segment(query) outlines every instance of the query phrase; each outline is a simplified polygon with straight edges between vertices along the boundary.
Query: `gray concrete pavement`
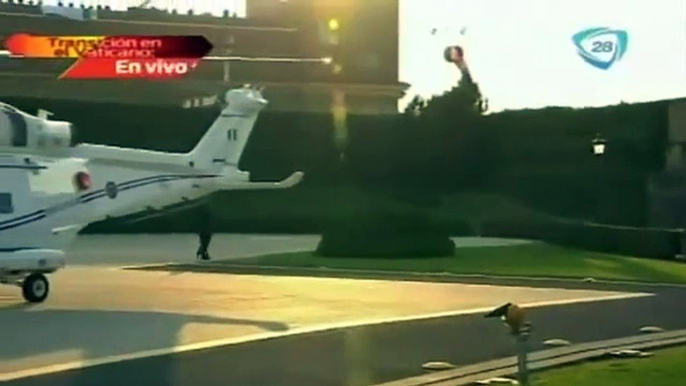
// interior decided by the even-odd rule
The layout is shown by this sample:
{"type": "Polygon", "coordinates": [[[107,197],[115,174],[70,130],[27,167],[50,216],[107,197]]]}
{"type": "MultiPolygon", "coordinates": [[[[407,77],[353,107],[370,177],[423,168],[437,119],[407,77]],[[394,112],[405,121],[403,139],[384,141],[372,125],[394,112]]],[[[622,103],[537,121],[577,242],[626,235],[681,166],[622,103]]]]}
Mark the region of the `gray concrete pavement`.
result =
{"type": "MultiPolygon", "coordinates": [[[[191,234],[168,234],[164,235],[92,235],[80,236],[69,250],[68,265],[106,265],[113,266],[175,262],[184,262],[195,261],[195,255],[198,245],[198,237],[191,234]]],[[[240,258],[272,253],[302,251],[315,249],[321,236],[316,235],[300,235],[296,236],[282,235],[255,235],[219,234],[214,236],[210,248],[211,254],[222,259],[240,258]]]]}
{"type": "MultiPolygon", "coordinates": [[[[617,322],[627,311],[606,313],[614,307],[645,310],[656,302],[644,294],[586,289],[573,290],[511,286],[319,278],[139,271],[120,270],[122,265],[193,260],[196,240],[192,235],[159,236],[92,236],[81,238],[72,249],[70,266],[52,276],[53,292],[45,304],[24,306],[16,288],[0,286],[0,333],[4,334],[0,351],[0,380],[35,375],[11,384],[180,384],[341,384],[350,381],[350,385],[415,374],[422,360],[445,359],[467,362],[500,355],[507,350],[507,337],[500,336],[500,323],[483,323],[480,316],[457,316],[483,312],[508,300],[536,308],[550,334],[563,324],[571,331],[560,329],[570,339],[608,338],[634,328],[633,324],[617,322]],[[613,327],[606,329],[578,322],[586,314],[613,327]],[[323,329],[382,322],[386,324],[329,331],[323,329]],[[569,304],[551,313],[540,307],[569,304]],[[426,316],[441,317],[434,320],[412,321],[426,316]],[[279,337],[275,340],[254,340],[279,337]]],[[[318,236],[280,236],[220,235],[213,246],[226,258],[313,249],[318,236]]],[[[507,244],[511,241],[493,240],[461,240],[464,246],[507,244]]],[[[676,319],[662,319],[661,308],[652,315],[668,329],[676,319]]]]}
{"type": "MultiPolygon", "coordinates": [[[[87,385],[167,385],[171,386],[220,385],[270,385],[367,386],[422,374],[421,364],[428,361],[442,360],[461,365],[515,355],[512,339],[498,321],[483,318],[481,314],[381,325],[366,326],[342,330],[321,332],[295,337],[264,341],[131,361],[9,382],[13,386],[62,385],[66,386],[87,385]]],[[[532,350],[544,349],[542,342],[551,338],[562,338],[578,343],[636,335],[640,327],[647,325],[659,325],[667,329],[679,329],[686,326],[686,308],[673,306],[680,303],[686,291],[665,291],[656,297],[649,297],[538,308],[530,311],[534,327],[532,338],[532,350]]]]}
{"type": "Polygon", "coordinates": [[[130,356],[204,344],[208,347],[262,337],[275,333],[282,335],[300,333],[331,324],[346,325],[440,313],[468,313],[496,306],[506,300],[534,306],[585,301],[640,295],[606,291],[541,289],[457,284],[316,278],[135,271],[95,267],[71,267],[52,276],[53,292],[45,304],[25,306],[17,290],[11,287],[0,287],[0,330],[4,336],[0,350],[0,375],[16,373],[31,374],[33,369],[56,365],[72,367],[100,361],[115,361],[130,356]]]}
{"type": "MultiPolygon", "coordinates": [[[[69,251],[68,264],[73,265],[107,265],[114,266],[141,264],[193,262],[198,244],[197,236],[190,234],[170,234],[168,235],[89,235],[79,237],[69,251]]],[[[248,257],[274,253],[306,251],[315,249],[321,237],[317,235],[264,235],[216,234],[213,239],[209,252],[218,259],[228,259],[248,257]]],[[[458,247],[474,247],[520,245],[531,241],[488,238],[467,237],[453,239],[458,247]]]]}

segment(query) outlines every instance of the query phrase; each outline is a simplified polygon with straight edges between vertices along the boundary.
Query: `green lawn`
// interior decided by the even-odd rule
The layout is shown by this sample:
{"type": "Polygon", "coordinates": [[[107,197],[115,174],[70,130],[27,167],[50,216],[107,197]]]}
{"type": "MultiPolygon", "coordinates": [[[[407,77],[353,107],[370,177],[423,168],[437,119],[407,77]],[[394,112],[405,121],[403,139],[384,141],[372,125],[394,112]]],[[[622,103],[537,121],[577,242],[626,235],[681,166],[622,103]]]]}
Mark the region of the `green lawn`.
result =
{"type": "Polygon", "coordinates": [[[652,357],[637,359],[622,359],[594,362],[551,370],[532,375],[531,386],[666,386],[686,385],[686,348],[681,347],[655,351],[652,357]]]}
{"type": "Polygon", "coordinates": [[[449,273],[464,274],[479,274],[558,277],[608,279],[654,282],[686,283],[686,263],[637,258],[583,251],[537,243],[517,246],[458,248],[455,256],[449,257],[406,259],[358,258],[328,258],[316,256],[313,252],[302,252],[275,254],[242,260],[229,260],[230,264],[241,264],[304,267],[319,267],[375,270],[449,273]]]}

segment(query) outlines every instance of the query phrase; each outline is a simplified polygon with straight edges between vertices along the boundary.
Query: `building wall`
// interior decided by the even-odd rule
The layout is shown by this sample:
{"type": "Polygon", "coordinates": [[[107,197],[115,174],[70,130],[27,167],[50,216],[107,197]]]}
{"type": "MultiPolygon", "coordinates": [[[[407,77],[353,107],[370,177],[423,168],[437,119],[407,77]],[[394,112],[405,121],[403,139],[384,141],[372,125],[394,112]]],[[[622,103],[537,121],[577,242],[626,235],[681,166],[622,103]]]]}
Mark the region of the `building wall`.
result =
{"type": "Polygon", "coordinates": [[[668,113],[669,115],[669,146],[667,152],[667,168],[674,168],[682,166],[686,166],[686,100],[676,100],[669,103],[668,113]]]}
{"type": "Polygon", "coordinates": [[[654,176],[649,186],[650,211],[649,220],[651,226],[673,228],[686,226],[686,100],[673,100],[668,103],[668,143],[666,151],[666,160],[665,171],[654,176]]]}
{"type": "MultiPolygon", "coordinates": [[[[247,0],[249,19],[206,17],[168,14],[160,11],[134,10],[126,12],[104,11],[98,13],[98,19],[81,21],[49,17],[35,17],[25,5],[27,12],[7,13],[0,16],[0,40],[18,31],[30,31],[37,34],[72,35],[102,35],[125,34],[160,35],[177,34],[181,35],[196,34],[206,36],[215,46],[214,55],[230,54],[245,56],[300,57],[312,58],[333,57],[337,66],[315,69],[308,65],[287,67],[272,64],[258,65],[237,63],[235,75],[241,79],[262,78],[253,74],[289,76],[292,80],[356,83],[393,84],[398,83],[398,0],[287,0],[247,0]],[[327,27],[330,19],[336,19],[341,27],[333,32],[327,27]]],[[[223,64],[214,62],[205,66],[208,75],[221,77],[223,64]]]]}
{"type": "MultiPolygon", "coordinates": [[[[113,35],[117,34],[204,35],[215,45],[214,55],[229,55],[255,57],[295,57],[318,58],[332,55],[343,70],[334,73],[333,67],[317,63],[212,62],[205,61],[168,94],[191,94],[191,98],[203,98],[228,87],[245,83],[260,84],[280,84],[277,93],[271,85],[275,109],[286,110],[321,111],[329,108],[331,91],[326,88],[338,85],[357,85],[356,91],[344,90],[351,112],[386,113],[397,111],[397,100],[404,92],[398,83],[397,0],[248,0],[249,19],[219,18],[167,14],[146,11],[126,12],[103,11],[98,13],[98,20],[79,21],[60,18],[30,17],[25,13],[0,15],[0,40],[18,31],[52,35],[113,35]],[[334,17],[341,23],[337,44],[332,44],[327,22],[334,17]],[[323,90],[313,89],[311,84],[328,84],[323,90]]],[[[57,83],[51,81],[72,64],[74,60],[41,60],[21,61],[0,57],[0,95],[19,95],[22,88],[18,83],[29,79],[44,96],[64,97],[72,94],[74,85],[65,80],[57,83]]],[[[137,91],[125,99],[130,103],[149,86],[137,84],[124,87],[122,82],[116,82],[116,89],[100,92],[101,85],[85,88],[81,93],[86,99],[109,100],[137,91]]],[[[161,92],[156,87],[150,94],[161,92]]],[[[184,97],[177,102],[182,105],[184,97]]]]}
{"type": "MultiPolygon", "coordinates": [[[[267,88],[264,92],[265,97],[269,102],[267,109],[277,111],[328,113],[332,113],[336,102],[342,103],[345,107],[345,112],[357,115],[388,115],[397,113],[397,94],[391,91],[383,93],[366,90],[352,90],[343,88],[323,87],[304,88],[290,87],[281,87],[267,88]],[[335,100],[337,91],[343,96],[342,100],[335,100]]],[[[208,97],[189,98],[181,104],[187,108],[200,107],[214,103],[215,98],[208,97]]]]}
{"type": "Polygon", "coordinates": [[[328,48],[328,52],[342,68],[336,79],[351,82],[395,83],[398,81],[398,66],[399,44],[398,39],[399,21],[399,0],[247,0],[247,16],[256,20],[272,21],[278,19],[286,19],[295,25],[306,26],[307,30],[318,35],[319,42],[328,48]],[[336,19],[340,27],[338,31],[329,31],[328,22],[332,19],[336,19]]]}

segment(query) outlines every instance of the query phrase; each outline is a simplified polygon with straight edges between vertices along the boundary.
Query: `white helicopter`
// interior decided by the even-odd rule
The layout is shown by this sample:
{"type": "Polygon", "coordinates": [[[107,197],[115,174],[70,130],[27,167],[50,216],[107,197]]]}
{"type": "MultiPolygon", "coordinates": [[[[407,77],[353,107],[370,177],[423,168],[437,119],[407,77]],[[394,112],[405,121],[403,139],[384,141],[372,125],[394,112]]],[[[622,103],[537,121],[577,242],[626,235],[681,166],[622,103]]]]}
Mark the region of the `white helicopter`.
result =
{"type": "Polygon", "coordinates": [[[164,213],[165,209],[194,202],[218,190],[273,189],[291,188],[302,180],[303,172],[296,172],[281,182],[249,182],[249,173],[238,170],[238,163],[259,113],[267,104],[260,90],[248,87],[230,90],[224,96],[225,105],[219,116],[190,153],[171,153],[89,144],[73,144],[73,125],[69,122],[48,120],[48,112],[41,110],[34,116],[0,102],[0,283],[21,286],[24,299],[34,303],[43,302],[49,295],[49,283],[46,276],[66,266],[65,250],[75,238],[78,232],[92,222],[134,214],[164,213]]]}

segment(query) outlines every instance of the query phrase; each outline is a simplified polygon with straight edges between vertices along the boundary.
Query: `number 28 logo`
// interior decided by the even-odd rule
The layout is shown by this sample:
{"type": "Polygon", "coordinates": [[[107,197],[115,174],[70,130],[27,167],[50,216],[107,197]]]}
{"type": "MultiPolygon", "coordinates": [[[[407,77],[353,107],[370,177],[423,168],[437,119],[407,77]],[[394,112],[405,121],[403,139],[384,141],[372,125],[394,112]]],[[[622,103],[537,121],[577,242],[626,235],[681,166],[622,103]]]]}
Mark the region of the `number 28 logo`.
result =
{"type": "Polygon", "coordinates": [[[597,68],[605,70],[609,69],[613,64],[621,60],[626,52],[628,43],[628,33],[623,30],[617,30],[604,27],[583,30],[573,35],[572,39],[577,49],[578,55],[589,64],[597,68]]]}

